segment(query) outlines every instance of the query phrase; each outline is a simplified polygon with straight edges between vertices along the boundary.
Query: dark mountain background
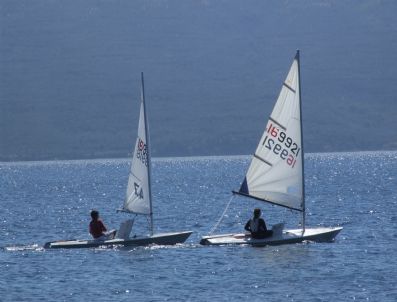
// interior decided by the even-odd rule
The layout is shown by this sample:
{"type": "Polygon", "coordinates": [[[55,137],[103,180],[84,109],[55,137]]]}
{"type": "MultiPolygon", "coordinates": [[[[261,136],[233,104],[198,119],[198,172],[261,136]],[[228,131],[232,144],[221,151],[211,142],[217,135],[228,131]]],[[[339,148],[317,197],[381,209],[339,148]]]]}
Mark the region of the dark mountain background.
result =
{"type": "Polygon", "coordinates": [[[16,1],[0,0],[0,161],[89,158],[127,157],[131,152],[135,141],[140,97],[140,72],[144,71],[151,132],[153,156],[172,156],[250,154],[254,151],[296,51],[301,49],[301,66],[305,152],[320,152],[397,149],[397,1],[313,1],[234,1],[108,0],[64,1],[58,0],[16,1]]]}

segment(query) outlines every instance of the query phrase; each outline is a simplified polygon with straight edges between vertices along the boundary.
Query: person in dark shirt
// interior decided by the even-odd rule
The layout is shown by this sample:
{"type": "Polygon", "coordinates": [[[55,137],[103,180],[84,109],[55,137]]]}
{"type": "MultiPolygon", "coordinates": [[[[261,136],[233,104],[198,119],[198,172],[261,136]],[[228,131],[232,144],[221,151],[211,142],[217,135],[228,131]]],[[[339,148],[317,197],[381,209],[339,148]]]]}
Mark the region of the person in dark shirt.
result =
{"type": "Polygon", "coordinates": [[[116,231],[114,230],[107,232],[107,229],[100,218],[99,217],[99,212],[95,210],[91,210],[91,217],[92,219],[89,225],[89,231],[93,238],[99,240],[107,240],[112,239],[115,237],[116,231]]]}
{"type": "Polygon", "coordinates": [[[251,233],[252,238],[257,239],[261,239],[265,238],[270,237],[274,234],[272,230],[267,230],[266,224],[264,220],[260,217],[261,215],[261,211],[259,208],[255,208],[257,209],[254,209],[253,218],[249,219],[246,224],[244,228],[251,233]]]}

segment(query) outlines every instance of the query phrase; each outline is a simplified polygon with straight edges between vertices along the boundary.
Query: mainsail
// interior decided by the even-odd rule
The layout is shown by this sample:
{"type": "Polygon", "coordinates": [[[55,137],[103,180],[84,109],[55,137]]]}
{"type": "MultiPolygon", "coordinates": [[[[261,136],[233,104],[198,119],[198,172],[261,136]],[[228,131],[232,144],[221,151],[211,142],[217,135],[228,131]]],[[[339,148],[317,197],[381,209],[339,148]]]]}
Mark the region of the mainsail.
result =
{"type": "Polygon", "coordinates": [[[143,80],[143,73],[142,76],[142,90],[140,111],[138,131],[138,135],[136,141],[129,177],[125,201],[123,206],[123,210],[128,212],[150,215],[152,214],[151,207],[150,169],[150,159],[148,139],[148,128],[146,120],[143,80]]]}
{"type": "Polygon", "coordinates": [[[303,157],[301,119],[300,91],[299,74],[299,52],[297,52],[272,112],[270,116],[265,130],[253,157],[245,178],[239,191],[234,193],[236,193],[300,211],[304,211],[303,157]]]}

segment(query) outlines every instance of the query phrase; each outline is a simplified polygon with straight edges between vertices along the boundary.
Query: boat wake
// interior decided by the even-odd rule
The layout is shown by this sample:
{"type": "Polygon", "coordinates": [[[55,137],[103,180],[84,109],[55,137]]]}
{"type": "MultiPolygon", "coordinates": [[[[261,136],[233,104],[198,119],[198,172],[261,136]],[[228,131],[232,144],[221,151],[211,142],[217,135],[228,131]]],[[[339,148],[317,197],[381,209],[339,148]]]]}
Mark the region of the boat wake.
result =
{"type": "MultiPolygon", "coordinates": [[[[146,250],[151,251],[167,249],[180,249],[196,247],[196,244],[191,244],[180,243],[173,245],[159,245],[153,244],[146,246],[120,246],[116,245],[112,246],[101,246],[90,249],[93,249],[97,251],[136,251],[141,250],[139,251],[146,250]]],[[[16,245],[0,247],[0,250],[7,252],[20,252],[33,251],[35,252],[40,251],[44,251],[48,250],[41,245],[37,244],[24,245],[16,245]]]]}
{"type": "Polygon", "coordinates": [[[36,244],[32,244],[30,245],[18,245],[2,247],[3,250],[7,252],[13,252],[30,251],[44,251],[44,248],[40,245],[36,244]]]}
{"type": "Polygon", "coordinates": [[[194,244],[178,243],[177,244],[171,245],[163,245],[153,244],[145,246],[117,246],[112,249],[114,249],[124,251],[139,251],[137,250],[144,251],[150,251],[163,250],[168,249],[166,250],[173,249],[180,249],[191,248],[195,246],[194,244]]]}

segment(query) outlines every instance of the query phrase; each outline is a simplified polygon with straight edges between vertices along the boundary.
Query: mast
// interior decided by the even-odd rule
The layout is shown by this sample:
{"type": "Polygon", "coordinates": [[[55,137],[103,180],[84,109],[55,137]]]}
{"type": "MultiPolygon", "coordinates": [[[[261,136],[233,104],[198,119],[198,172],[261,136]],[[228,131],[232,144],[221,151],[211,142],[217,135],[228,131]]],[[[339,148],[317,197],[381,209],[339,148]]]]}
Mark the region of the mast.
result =
{"type": "Polygon", "coordinates": [[[303,132],[302,110],[301,86],[300,65],[300,52],[298,48],[296,55],[298,67],[298,72],[299,92],[299,96],[300,116],[300,124],[301,132],[300,130],[301,140],[301,146],[302,166],[302,233],[306,232],[305,231],[305,211],[306,213],[305,206],[305,188],[304,167],[304,153],[303,132]]]}
{"type": "Polygon", "coordinates": [[[153,234],[153,228],[154,230],[153,221],[152,200],[151,179],[151,157],[149,135],[149,127],[147,119],[146,106],[145,100],[144,81],[144,76],[142,71],[141,74],[141,95],[144,112],[145,135],[145,139],[147,148],[148,172],[148,185],[149,197],[150,211],[149,215],[150,219],[150,231],[151,237],[153,234]]]}

